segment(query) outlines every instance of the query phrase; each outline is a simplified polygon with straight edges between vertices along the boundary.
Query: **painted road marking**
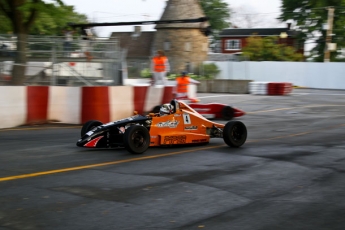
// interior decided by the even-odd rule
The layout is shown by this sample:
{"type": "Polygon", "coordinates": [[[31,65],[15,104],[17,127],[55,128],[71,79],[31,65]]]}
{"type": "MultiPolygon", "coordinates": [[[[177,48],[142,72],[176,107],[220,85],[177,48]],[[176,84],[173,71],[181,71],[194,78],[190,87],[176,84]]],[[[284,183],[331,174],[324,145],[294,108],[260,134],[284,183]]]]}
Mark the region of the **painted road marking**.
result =
{"type": "MultiPolygon", "coordinates": [[[[12,176],[0,178],[0,182],[28,178],[52,174],[74,171],[104,166],[120,164],[125,163],[145,160],[158,158],[176,155],[180,154],[193,152],[217,148],[226,146],[225,144],[221,144],[221,145],[199,148],[168,153],[142,157],[122,160],[95,164],[80,166],[73,167],[60,169],[46,171],[19,175],[12,176]]],[[[245,143],[254,143],[259,142],[279,139],[283,139],[289,137],[293,137],[305,135],[322,131],[327,131],[327,130],[341,127],[345,127],[345,124],[339,124],[341,125],[336,125],[324,128],[311,131],[302,132],[302,133],[291,134],[283,136],[278,136],[270,138],[262,139],[250,140],[245,143]]]]}
{"type": "Polygon", "coordinates": [[[191,150],[185,150],[181,151],[155,155],[128,159],[116,161],[100,163],[96,164],[87,165],[68,168],[52,170],[40,172],[25,174],[19,175],[0,178],[0,182],[4,181],[20,179],[33,177],[46,175],[66,172],[79,170],[92,168],[105,166],[119,164],[138,161],[152,159],[158,158],[175,155],[191,152],[205,150],[217,148],[225,145],[223,144],[221,145],[213,146],[209,147],[199,148],[191,150]]]}

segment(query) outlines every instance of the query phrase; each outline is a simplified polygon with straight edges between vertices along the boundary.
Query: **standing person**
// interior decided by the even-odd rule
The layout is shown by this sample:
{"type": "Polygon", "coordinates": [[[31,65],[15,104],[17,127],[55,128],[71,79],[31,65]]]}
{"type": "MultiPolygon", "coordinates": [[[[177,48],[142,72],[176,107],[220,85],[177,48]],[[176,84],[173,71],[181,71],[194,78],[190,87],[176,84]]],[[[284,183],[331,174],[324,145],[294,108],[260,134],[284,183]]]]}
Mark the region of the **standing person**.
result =
{"type": "Polygon", "coordinates": [[[186,71],[182,71],[180,76],[176,78],[176,96],[175,94],[176,99],[187,99],[189,98],[188,93],[188,85],[192,83],[197,84],[199,84],[199,82],[193,79],[192,79],[188,76],[186,71]]]}
{"type": "Polygon", "coordinates": [[[91,41],[93,38],[93,34],[90,28],[81,28],[82,46],[82,51],[87,59],[87,61],[91,61],[93,58],[93,57],[90,52],[91,48],[91,41]]]}
{"type": "Polygon", "coordinates": [[[64,30],[64,34],[65,38],[64,43],[64,52],[65,50],[64,56],[68,57],[70,55],[72,40],[73,42],[73,35],[74,31],[73,31],[68,28],[69,29],[64,30]]]}
{"type": "Polygon", "coordinates": [[[157,55],[152,58],[151,65],[151,71],[153,74],[152,81],[152,85],[156,85],[160,82],[162,82],[163,85],[166,85],[166,73],[169,72],[170,72],[170,67],[168,59],[164,54],[165,53],[161,50],[157,50],[157,55]]]}

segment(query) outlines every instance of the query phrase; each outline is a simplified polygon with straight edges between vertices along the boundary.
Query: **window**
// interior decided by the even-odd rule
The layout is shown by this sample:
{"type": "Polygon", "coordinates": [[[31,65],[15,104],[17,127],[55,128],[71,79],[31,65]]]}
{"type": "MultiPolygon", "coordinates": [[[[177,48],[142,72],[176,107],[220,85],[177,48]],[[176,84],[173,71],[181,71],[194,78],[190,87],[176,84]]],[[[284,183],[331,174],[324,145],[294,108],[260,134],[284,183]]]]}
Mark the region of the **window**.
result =
{"type": "Polygon", "coordinates": [[[241,48],[241,40],[237,40],[238,39],[234,40],[226,40],[225,43],[225,50],[240,50],[241,48]]]}

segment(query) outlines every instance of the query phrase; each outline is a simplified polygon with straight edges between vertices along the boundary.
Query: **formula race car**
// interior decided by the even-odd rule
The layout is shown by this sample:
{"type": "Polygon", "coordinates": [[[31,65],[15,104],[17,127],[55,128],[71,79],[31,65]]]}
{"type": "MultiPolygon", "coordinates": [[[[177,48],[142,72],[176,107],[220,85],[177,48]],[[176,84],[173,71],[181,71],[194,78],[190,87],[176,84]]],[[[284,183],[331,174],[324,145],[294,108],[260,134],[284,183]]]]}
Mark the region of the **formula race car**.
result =
{"type": "MultiPolygon", "coordinates": [[[[245,115],[245,112],[242,110],[225,104],[217,103],[206,103],[208,104],[197,103],[197,99],[191,99],[187,99],[178,100],[186,103],[193,109],[206,118],[211,119],[215,119],[230,120],[234,118],[235,117],[239,117],[245,115]]],[[[153,108],[151,112],[155,113],[159,111],[160,105],[158,105],[153,108]]]]}
{"type": "Polygon", "coordinates": [[[131,153],[136,154],[144,153],[149,147],[158,146],[187,145],[209,143],[210,138],[222,138],[227,145],[231,147],[239,147],[243,145],[247,138],[247,130],[245,125],[239,121],[230,121],[224,125],[213,122],[208,120],[182,101],[172,100],[171,103],[173,110],[170,115],[161,116],[159,113],[151,113],[147,115],[142,115],[136,114],[127,118],[105,124],[103,124],[99,121],[93,120],[87,122],[82,126],[81,133],[81,138],[76,143],[78,147],[101,148],[123,147],[131,153]]]}

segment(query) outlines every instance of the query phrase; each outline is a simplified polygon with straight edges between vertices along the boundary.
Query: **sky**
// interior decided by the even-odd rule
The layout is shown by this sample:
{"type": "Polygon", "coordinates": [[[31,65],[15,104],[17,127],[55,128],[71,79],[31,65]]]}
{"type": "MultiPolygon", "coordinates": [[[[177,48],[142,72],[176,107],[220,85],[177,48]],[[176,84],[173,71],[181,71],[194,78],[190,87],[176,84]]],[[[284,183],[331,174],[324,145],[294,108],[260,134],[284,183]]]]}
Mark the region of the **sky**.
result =
{"type": "MultiPolygon", "coordinates": [[[[90,20],[97,23],[104,22],[119,22],[146,21],[159,20],[164,10],[167,0],[95,0],[91,1],[79,0],[62,0],[67,5],[71,5],[75,6],[75,11],[87,15],[90,20]]],[[[278,17],[280,10],[281,0],[268,0],[264,1],[252,0],[224,0],[222,1],[228,3],[230,7],[236,13],[233,13],[233,20],[236,26],[243,27],[285,27],[274,18],[278,17]]],[[[115,27],[95,27],[98,36],[103,37],[110,37],[111,32],[130,31],[134,31],[134,26],[117,26],[115,27]]],[[[142,31],[154,30],[154,25],[146,25],[142,27],[142,31]]],[[[46,0],[49,2],[53,0],[46,0]]]]}

